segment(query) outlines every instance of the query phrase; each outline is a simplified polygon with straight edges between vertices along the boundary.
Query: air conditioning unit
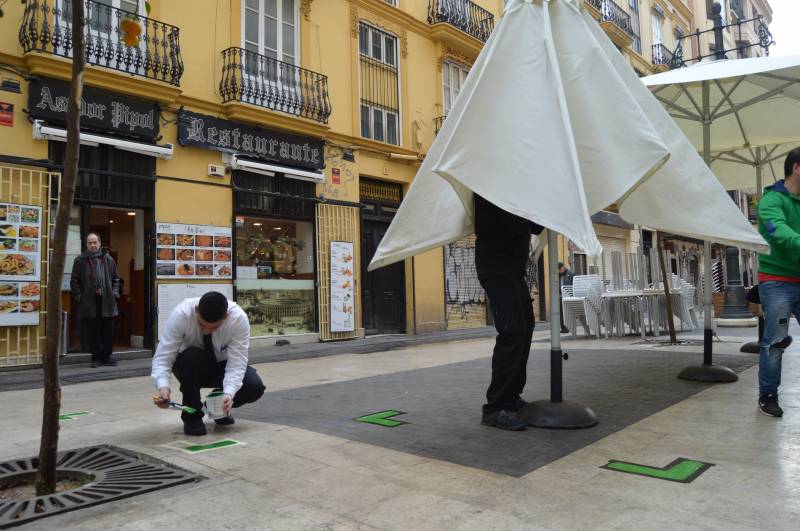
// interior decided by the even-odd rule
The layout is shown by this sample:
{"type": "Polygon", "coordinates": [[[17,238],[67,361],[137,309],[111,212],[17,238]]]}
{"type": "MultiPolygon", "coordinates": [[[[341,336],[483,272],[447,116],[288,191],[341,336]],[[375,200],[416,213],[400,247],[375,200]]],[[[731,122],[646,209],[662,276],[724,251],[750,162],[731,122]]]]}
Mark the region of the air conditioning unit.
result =
{"type": "Polygon", "coordinates": [[[225,166],[221,165],[213,164],[208,164],[208,175],[218,177],[224,177],[226,169],[225,166]]]}

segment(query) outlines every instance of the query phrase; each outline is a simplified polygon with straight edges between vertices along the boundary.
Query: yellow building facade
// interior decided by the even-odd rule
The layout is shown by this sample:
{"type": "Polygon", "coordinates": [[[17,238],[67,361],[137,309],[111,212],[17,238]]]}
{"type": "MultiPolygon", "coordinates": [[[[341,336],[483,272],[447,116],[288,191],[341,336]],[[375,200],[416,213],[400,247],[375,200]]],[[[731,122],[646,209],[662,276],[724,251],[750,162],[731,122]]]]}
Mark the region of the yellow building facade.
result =
{"type": "MultiPolygon", "coordinates": [[[[472,65],[501,14],[504,0],[233,0],[226,2],[155,0],[148,14],[143,0],[86,0],[87,61],[82,123],[82,154],[63,285],[65,348],[80,352],[83,343],[68,288],[69,269],[88,232],[98,232],[117,263],[124,282],[115,342],[120,349],[152,349],[169,312],[178,299],[218,288],[233,297],[250,315],[253,344],[345,339],[380,333],[417,333],[487,325],[486,301],[473,270],[474,240],[467,239],[369,274],[365,269],[472,65]],[[132,21],[138,28],[138,43],[128,48],[122,42],[132,21]]],[[[65,0],[28,0],[27,4],[8,3],[0,23],[0,103],[3,114],[0,123],[1,204],[41,206],[43,235],[48,213],[53,214],[64,148],[65,99],[71,74],[70,8],[65,0]],[[34,195],[23,179],[33,179],[44,188],[34,195]]],[[[586,5],[637,71],[644,74],[664,68],[664,50],[673,50],[676,32],[687,32],[697,24],[688,0],[586,0],[586,5]]],[[[0,327],[0,366],[36,363],[41,353],[45,315],[40,311],[38,323],[0,327]]],[[[607,246],[630,253],[639,246],[639,232],[608,211],[597,217],[597,231],[607,246]]],[[[546,276],[541,261],[528,269],[537,318],[546,311],[546,276]]],[[[560,259],[588,272],[590,265],[568,241],[559,244],[560,259]]],[[[46,238],[41,238],[42,252],[28,257],[40,264],[39,288],[46,286],[46,238]]],[[[11,276],[1,282],[13,284],[19,309],[22,282],[11,276]]]]}

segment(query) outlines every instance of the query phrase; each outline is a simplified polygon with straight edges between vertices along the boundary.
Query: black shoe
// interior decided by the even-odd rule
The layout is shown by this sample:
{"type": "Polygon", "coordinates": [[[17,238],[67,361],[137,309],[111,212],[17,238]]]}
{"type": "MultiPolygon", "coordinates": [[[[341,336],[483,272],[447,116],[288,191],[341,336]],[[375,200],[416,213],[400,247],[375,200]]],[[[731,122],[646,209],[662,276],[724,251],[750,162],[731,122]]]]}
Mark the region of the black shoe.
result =
{"type": "Polygon", "coordinates": [[[566,327],[562,327],[560,331],[560,333],[565,334],[570,332],[570,330],[566,327]]]}
{"type": "Polygon", "coordinates": [[[201,416],[201,418],[193,418],[183,419],[184,427],[184,434],[191,436],[202,436],[208,434],[204,423],[201,416]]]}
{"type": "Polygon", "coordinates": [[[786,349],[792,344],[793,340],[792,336],[786,336],[784,339],[779,342],[772,345],[772,347],[780,348],[782,349],[786,349]]]}
{"type": "Polygon", "coordinates": [[[103,366],[108,366],[113,367],[117,366],[117,361],[113,359],[107,359],[109,360],[102,361],[100,364],[103,366]]]}
{"type": "Polygon", "coordinates": [[[484,413],[482,416],[482,424],[506,430],[515,431],[521,431],[526,429],[527,423],[518,418],[514,413],[507,410],[499,410],[492,413],[484,413]]]}
{"type": "Polygon", "coordinates": [[[224,417],[216,419],[213,421],[219,426],[227,426],[234,425],[235,423],[235,419],[230,415],[224,417]]]}
{"type": "Polygon", "coordinates": [[[514,406],[513,412],[514,411],[518,411],[528,405],[528,402],[523,399],[520,397],[518,397],[514,406]]]}
{"type": "Polygon", "coordinates": [[[778,403],[778,397],[774,394],[767,394],[760,397],[758,402],[761,412],[772,417],[782,417],[783,412],[778,403]]]}

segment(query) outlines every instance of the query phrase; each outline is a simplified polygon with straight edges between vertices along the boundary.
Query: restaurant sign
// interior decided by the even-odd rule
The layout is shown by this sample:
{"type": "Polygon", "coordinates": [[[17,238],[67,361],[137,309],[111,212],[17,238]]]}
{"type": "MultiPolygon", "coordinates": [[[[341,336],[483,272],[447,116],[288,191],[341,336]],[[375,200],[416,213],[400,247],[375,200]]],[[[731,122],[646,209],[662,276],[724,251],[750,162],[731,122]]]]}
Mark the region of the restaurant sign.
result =
{"type": "MultiPolygon", "coordinates": [[[[81,129],[102,132],[153,142],[157,139],[159,132],[159,109],[156,103],[137,100],[90,87],[84,87],[81,102],[81,129]]],[[[28,110],[32,119],[41,119],[51,125],[65,126],[70,90],[70,86],[67,82],[44,78],[30,78],[28,110]]]]}
{"type": "Polygon", "coordinates": [[[305,169],[320,170],[324,167],[323,140],[270,130],[183,110],[179,114],[178,140],[181,146],[198,146],[260,160],[305,169]]]}

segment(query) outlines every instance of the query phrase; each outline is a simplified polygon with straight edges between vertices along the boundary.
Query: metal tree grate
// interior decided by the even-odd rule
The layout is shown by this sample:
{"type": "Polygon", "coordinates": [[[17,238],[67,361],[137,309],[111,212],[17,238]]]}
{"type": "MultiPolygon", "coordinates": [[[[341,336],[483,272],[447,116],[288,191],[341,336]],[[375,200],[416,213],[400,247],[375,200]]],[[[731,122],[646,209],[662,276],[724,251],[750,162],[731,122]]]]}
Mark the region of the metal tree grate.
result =
{"type": "MultiPolygon", "coordinates": [[[[81,487],[59,493],[18,501],[0,502],[0,529],[16,526],[40,518],[133,496],[201,479],[199,476],[150,457],[111,446],[102,445],[60,452],[57,467],[59,478],[69,477],[91,479],[81,487]]],[[[38,463],[38,456],[24,459],[15,459],[0,463],[0,485],[35,477],[38,463]]]]}

